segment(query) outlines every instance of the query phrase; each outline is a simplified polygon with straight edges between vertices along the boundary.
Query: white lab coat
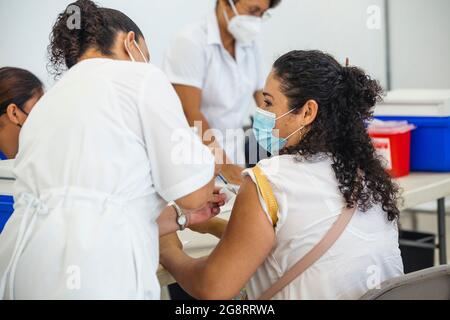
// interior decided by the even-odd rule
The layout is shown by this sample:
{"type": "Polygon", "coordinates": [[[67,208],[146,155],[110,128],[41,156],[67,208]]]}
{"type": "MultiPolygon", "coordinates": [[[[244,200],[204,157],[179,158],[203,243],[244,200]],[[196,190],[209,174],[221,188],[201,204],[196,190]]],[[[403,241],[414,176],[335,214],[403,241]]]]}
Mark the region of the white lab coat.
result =
{"type": "Polygon", "coordinates": [[[234,163],[240,165],[245,165],[245,156],[244,152],[245,136],[239,133],[253,112],[251,108],[254,104],[253,94],[263,89],[268,72],[264,67],[263,62],[261,45],[258,40],[249,44],[236,43],[236,58],[234,59],[224,47],[221,38],[216,13],[213,12],[200,21],[187,26],[180,31],[172,42],[165,56],[162,68],[172,83],[194,87],[202,89],[201,110],[208,122],[218,142],[224,148],[229,159],[234,163]]]}
{"type": "Polygon", "coordinates": [[[37,104],[21,132],[19,153],[15,165],[16,182],[14,187],[15,211],[0,237],[0,298],[11,299],[160,299],[160,288],[156,273],[159,264],[158,229],[156,219],[168,202],[183,197],[207,184],[214,176],[214,159],[209,151],[189,127],[177,96],[165,75],[152,65],[105,59],[92,59],[81,62],[68,71],[65,75],[37,104]]]}

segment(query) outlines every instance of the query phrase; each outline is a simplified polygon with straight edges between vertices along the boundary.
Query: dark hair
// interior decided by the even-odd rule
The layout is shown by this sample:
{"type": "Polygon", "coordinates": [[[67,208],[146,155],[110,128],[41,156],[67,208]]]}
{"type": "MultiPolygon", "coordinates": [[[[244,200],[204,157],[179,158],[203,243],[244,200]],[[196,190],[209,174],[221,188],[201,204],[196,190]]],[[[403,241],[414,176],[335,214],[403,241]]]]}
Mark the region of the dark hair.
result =
{"type": "Polygon", "coordinates": [[[56,22],[53,27],[51,35],[51,42],[48,47],[49,61],[49,72],[53,74],[58,78],[66,68],[69,69],[77,63],[82,55],[90,48],[95,48],[99,50],[105,55],[110,55],[118,32],[127,32],[134,31],[137,37],[144,37],[138,26],[127,16],[123,13],[117,10],[99,7],[93,2],[89,0],[78,0],[67,7],[58,17],[56,22]],[[73,8],[79,9],[79,25],[74,24],[73,27],[70,23],[76,18],[73,8]]]}
{"type": "MultiPolygon", "coordinates": [[[[269,8],[272,9],[276,7],[280,4],[282,0],[270,0],[269,8]]],[[[235,4],[241,0],[232,0],[235,4]]],[[[219,0],[217,0],[216,5],[218,4],[219,0]]],[[[228,0],[226,0],[226,1],[228,5],[228,0]]]]}
{"type": "Polygon", "coordinates": [[[43,84],[37,77],[27,70],[9,67],[0,68],[0,115],[6,113],[7,107],[11,104],[16,104],[19,108],[23,109],[25,103],[36,95],[43,93],[43,84]]]}
{"type": "Polygon", "coordinates": [[[281,89],[288,99],[292,109],[303,107],[309,99],[316,101],[319,106],[317,117],[298,145],[282,150],[286,154],[298,154],[298,160],[307,159],[316,154],[323,153],[330,155],[333,162],[332,166],[339,184],[339,189],[346,201],[348,207],[356,206],[363,211],[367,211],[375,204],[380,204],[391,222],[399,217],[397,205],[398,188],[383,167],[381,162],[376,153],[366,128],[367,121],[372,118],[374,105],[382,99],[383,90],[377,81],[373,80],[362,70],[356,67],[342,67],[332,56],[319,51],[292,51],[279,58],[274,64],[274,76],[281,81],[281,89]]]}

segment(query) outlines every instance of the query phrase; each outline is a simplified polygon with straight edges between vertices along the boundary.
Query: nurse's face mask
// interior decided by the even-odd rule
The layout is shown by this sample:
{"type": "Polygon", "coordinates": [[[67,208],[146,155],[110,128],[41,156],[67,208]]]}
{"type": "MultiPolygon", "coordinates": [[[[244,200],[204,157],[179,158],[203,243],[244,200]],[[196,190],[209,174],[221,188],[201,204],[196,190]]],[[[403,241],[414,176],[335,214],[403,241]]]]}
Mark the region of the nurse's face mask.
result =
{"type": "MultiPolygon", "coordinates": [[[[142,58],[145,63],[149,63],[149,62],[145,56],[141,49],[136,41],[137,40],[133,40],[133,44],[135,45],[142,57],[142,58]]],[[[130,51],[129,46],[127,43],[127,40],[124,40],[124,45],[127,52],[131,60],[131,61],[136,62],[136,60],[133,56],[130,51]]]]}
{"type": "Polygon", "coordinates": [[[225,11],[223,12],[226,20],[228,24],[228,30],[230,33],[236,40],[238,42],[245,44],[249,44],[257,38],[261,32],[262,28],[262,18],[260,17],[248,15],[241,15],[239,14],[233,1],[232,0],[228,0],[229,3],[235,15],[235,16],[230,19],[225,11]]]}
{"type": "Polygon", "coordinates": [[[256,139],[259,145],[274,156],[282,149],[287,145],[288,139],[300,131],[305,127],[303,125],[298,129],[285,138],[277,137],[273,135],[273,130],[275,129],[277,121],[285,117],[293,112],[299,108],[293,109],[286,113],[278,117],[274,113],[264,110],[261,108],[257,108],[254,118],[253,127],[253,131],[256,139]]]}

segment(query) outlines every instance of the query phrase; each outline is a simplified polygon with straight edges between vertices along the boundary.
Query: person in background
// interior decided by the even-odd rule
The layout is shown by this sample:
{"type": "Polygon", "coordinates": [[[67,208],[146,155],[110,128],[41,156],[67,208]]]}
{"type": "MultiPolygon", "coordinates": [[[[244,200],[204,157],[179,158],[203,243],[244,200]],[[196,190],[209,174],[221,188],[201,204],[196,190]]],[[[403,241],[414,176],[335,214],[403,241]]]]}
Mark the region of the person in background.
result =
{"type": "Polygon", "coordinates": [[[150,57],[145,39],[139,27],[125,14],[117,10],[100,7],[88,0],[79,0],[69,6],[78,6],[82,18],[80,28],[68,28],[67,24],[72,15],[67,8],[59,15],[53,28],[49,47],[50,67],[59,80],[39,102],[21,133],[19,151],[15,161],[14,171],[16,178],[14,185],[15,211],[0,236],[0,299],[160,299],[160,287],[156,272],[159,265],[158,241],[160,236],[205,220],[218,213],[224,200],[220,195],[214,193],[214,175],[221,167],[215,165],[213,155],[188,125],[177,95],[163,72],[148,62],[150,57]],[[179,151],[187,145],[187,151],[179,151]]]}
{"type": "Polygon", "coordinates": [[[199,299],[231,299],[246,285],[250,300],[257,299],[313,248],[342,216],[341,212],[352,212],[349,223],[333,246],[303,273],[271,298],[279,300],[318,299],[357,299],[381,282],[403,274],[403,266],[398,243],[398,223],[399,211],[397,207],[398,189],[378,158],[365,126],[382,94],[381,86],[357,67],[343,67],[332,57],[319,51],[293,51],[282,56],[275,63],[264,90],[265,103],[256,111],[254,125],[255,135],[262,146],[274,156],[259,163],[258,167],[267,179],[276,201],[266,203],[267,192],[261,192],[260,176],[252,170],[248,169],[236,200],[228,225],[212,223],[211,232],[222,239],[209,257],[202,259],[192,259],[184,253],[176,234],[161,238],[161,262],[187,292],[199,299]],[[375,271],[376,277],[368,281],[375,271]]]}
{"type": "Polygon", "coordinates": [[[17,153],[19,146],[19,136],[21,129],[28,117],[32,109],[44,93],[43,83],[33,74],[29,71],[18,68],[8,67],[4,67],[0,69],[0,150],[7,159],[14,159],[17,153]]]}
{"type": "Polygon", "coordinates": [[[260,35],[263,18],[268,16],[268,11],[278,5],[282,0],[218,0],[214,12],[201,21],[186,27],[177,35],[167,52],[163,64],[163,69],[174,86],[181,100],[185,114],[191,126],[201,123],[201,133],[205,134],[208,129],[215,129],[202,137],[204,143],[223,148],[222,156],[217,159],[223,163],[222,173],[231,183],[241,184],[241,175],[245,161],[244,146],[246,137],[227,138],[227,130],[242,130],[250,112],[248,108],[254,99],[259,107],[263,101],[262,90],[266,76],[263,68],[260,35]]]}

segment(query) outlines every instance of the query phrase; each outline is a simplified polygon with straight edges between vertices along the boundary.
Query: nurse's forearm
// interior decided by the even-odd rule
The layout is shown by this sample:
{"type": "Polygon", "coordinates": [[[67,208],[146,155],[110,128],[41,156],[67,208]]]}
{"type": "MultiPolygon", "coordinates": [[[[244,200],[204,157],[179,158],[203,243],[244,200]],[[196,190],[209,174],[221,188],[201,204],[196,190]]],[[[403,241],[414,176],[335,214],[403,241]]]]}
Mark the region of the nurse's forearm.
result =
{"type": "MultiPolygon", "coordinates": [[[[208,122],[204,115],[199,111],[192,115],[192,123],[197,122],[197,123],[201,123],[201,128],[198,132],[203,143],[209,147],[214,149],[213,152],[221,148],[220,144],[219,144],[217,139],[214,135],[208,122]]],[[[223,158],[226,159],[226,155],[224,150],[220,150],[223,154],[223,158]]],[[[222,164],[226,163],[225,160],[222,164]]]]}
{"type": "Polygon", "coordinates": [[[173,233],[179,230],[179,226],[176,222],[177,215],[175,210],[173,206],[167,206],[160,215],[157,221],[159,228],[159,233],[160,237],[163,236],[173,233]]]}
{"type": "Polygon", "coordinates": [[[232,163],[230,159],[228,159],[226,153],[223,149],[218,142],[217,138],[215,137],[207,120],[201,111],[193,112],[187,116],[190,126],[195,126],[195,124],[201,124],[201,130],[197,131],[200,137],[205,145],[209,146],[216,159],[221,159],[222,162],[218,164],[223,164],[232,163]]]}
{"type": "Polygon", "coordinates": [[[211,128],[206,118],[201,111],[197,111],[189,114],[187,117],[189,124],[193,127],[198,127],[200,130],[199,125],[201,125],[201,131],[199,131],[200,138],[207,144],[211,143],[211,141],[204,141],[204,139],[208,136],[204,134],[208,132],[211,128]]]}
{"type": "Polygon", "coordinates": [[[202,100],[202,90],[196,87],[184,85],[173,84],[175,90],[180,98],[183,108],[186,117],[190,126],[198,128],[198,124],[201,124],[201,129],[198,133],[203,143],[213,149],[212,152],[217,160],[222,155],[222,161],[218,164],[232,163],[227,160],[227,156],[223,150],[218,148],[216,137],[212,134],[210,125],[201,110],[202,100]],[[215,145],[211,146],[215,141],[215,145]]]}

